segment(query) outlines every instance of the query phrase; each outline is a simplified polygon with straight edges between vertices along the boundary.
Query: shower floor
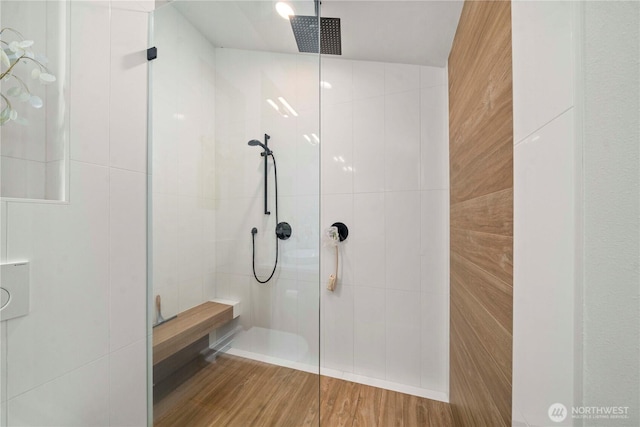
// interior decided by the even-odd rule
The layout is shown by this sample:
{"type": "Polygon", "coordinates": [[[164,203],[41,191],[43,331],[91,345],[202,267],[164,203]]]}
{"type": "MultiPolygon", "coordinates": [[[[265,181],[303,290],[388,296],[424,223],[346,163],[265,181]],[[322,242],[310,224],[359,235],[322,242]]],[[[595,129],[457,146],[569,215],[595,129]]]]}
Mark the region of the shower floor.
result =
{"type": "Polygon", "coordinates": [[[450,406],[445,403],[323,376],[320,380],[318,375],[229,355],[221,355],[214,362],[205,364],[199,372],[164,396],[154,404],[154,427],[201,426],[318,426],[359,426],[418,426],[447,427],[452,425],[450,406]],[[321,395],[320,408],[317,399],[319,386],[321,395]]]}

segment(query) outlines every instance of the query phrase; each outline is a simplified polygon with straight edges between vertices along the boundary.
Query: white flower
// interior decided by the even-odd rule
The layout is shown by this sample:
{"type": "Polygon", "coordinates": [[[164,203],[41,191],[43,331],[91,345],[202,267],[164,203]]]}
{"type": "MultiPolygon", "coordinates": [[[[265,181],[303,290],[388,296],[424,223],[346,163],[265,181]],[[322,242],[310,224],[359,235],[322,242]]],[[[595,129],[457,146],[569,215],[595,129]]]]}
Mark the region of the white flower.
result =
{"type": "MultiPolygon", "coordinates": [[[[31,93],[31,84],[26,83],[23,76],[20,72],[30,73],[31,79],[36,80],[41,84],[46,84],[56,82],[56,76],[49,72],[45,65],[48,62],[46,56],[41,54],[36,54],[31,50],[34,44],[34,40],[24,40],[21,34],[17,31],[10,28],[5,28],[0,31],[0,35],[6,30],[15,34],[19,39],[10,42],[6,40],[2,40],[3,48],[0,48],[0,61],[6,69],[3,73],[3,77],[13,77],[20,85],[7,88],[6,96],[16,98],[22,102],[28,102],[32,108],[39,109],[43,107],[44,103],[42,98],[31,93]],[[35,67],[29,71],[27,65],[31,61],[35,67]]],[[[0,113],[0,125],[3,125],[9,121],[24,125],[28,124],[27,120],[22,117],[18,117],[18,112],[5,96],[4,91],[2,95],[5,100],[7,105],[0,113]]]]}
{"type": "Polygon", "coordinates": [[[29,100],[30,104],[35,108],[38,109],[42,107],[43,106],[43,102],[41,98],[35,95],[32,95],[29,100]]]}
{"type": "Polygon", "coordinates": [[[7,67],[10,67],[10,62],[9,58],[6,53],[3,49],[0,49],[0,59],[2,63],[3,64],[7,67]]]}
{"type": "Polygon", "coordinates": [[[41,73],[39,76],[40,81],[44,84],[49,83],[55,82],[56,81],[56,77],[54,75],[47,73],[41,73]]]}
{"type": "Polygon", "coordinates": [[[24,53],[24,49],[21,48],[19,42],[15,41],[13,41],[9,43],[9,49],[18,56],[18,57],[23,55],[24,53]]]}
{"type": "Polygon", "coordinates": [[[17,97],[21,95],[22,94],[22,90],[20,87],[14,86],[15,87],[11,87],[7,92],[8,95],[13,97],[17,97]]]}

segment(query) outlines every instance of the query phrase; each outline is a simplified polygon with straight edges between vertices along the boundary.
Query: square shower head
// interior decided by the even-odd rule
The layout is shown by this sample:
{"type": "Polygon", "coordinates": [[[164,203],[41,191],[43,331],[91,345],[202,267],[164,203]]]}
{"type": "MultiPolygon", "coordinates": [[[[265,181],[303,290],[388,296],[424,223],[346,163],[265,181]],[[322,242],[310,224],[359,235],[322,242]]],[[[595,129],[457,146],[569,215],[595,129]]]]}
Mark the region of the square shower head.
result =
{"type": "MultiPolygon", "coordinates": [[[[318,36],[317,32],[318,16],[310,16],[294,15],[290,17],[292,29],[300,52],[313,53],[318,53],[318,36]]],[[[332,18],[320,17],[320,24],[321,28],[320,37],[320,54],[341,55],[341,31],[340,18],[332,18]]]]}

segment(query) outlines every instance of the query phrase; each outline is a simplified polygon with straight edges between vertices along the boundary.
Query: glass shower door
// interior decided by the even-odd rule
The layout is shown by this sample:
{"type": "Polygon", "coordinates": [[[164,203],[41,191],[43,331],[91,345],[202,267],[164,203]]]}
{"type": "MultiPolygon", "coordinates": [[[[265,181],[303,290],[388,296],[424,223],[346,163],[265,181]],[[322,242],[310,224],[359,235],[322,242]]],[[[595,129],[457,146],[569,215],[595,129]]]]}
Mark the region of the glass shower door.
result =
{"type": "MultiPolygon", "coordinates": [[[[155,425],[197,425],[201,423],[228,425],[319,423],[319,54],[299,53],[288,18],[280,16],[272,2],[176,1],[154,10],[152,39],[159,55],[150,64],[150,182],[149,199],[150,229],[149,319],[153,340],[150,350],[153,390],[153,417],[155,425]]],[[[292,2],[297,15],[315,16],[314,1],[292,2]]]]}

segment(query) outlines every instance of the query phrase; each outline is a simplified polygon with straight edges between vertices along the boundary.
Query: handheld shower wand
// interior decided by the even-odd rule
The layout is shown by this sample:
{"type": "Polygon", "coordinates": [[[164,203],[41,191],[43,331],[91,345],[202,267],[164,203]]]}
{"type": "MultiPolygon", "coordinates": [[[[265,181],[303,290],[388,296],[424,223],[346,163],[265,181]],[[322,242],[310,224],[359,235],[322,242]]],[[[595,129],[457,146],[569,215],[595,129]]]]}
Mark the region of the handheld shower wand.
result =
{"type": "Polygon", "coordinates": [[[266,144],[270,138],[270,136],[266,134],[265,135],[265,144],[257,140],[250,140],[248,143],[249,146],[258,146],[262,147],[265,151],[260,155],[264,156],[267,156],[272,154],[272,152],[268,147],[266,144]]]}
{"type": "MultiPolygon", "coordinates": [[[[264,211],[265,215],[270,215],[270,211],[268,209],[268,196],[267,192],[268,186],[267,180],[268,164],[268,157],[270,154],[273,158],[273,153],[268,147],[268,141],[270,138],[269,134],[264,133],[264,144],[259,141],[254,139],[249,141],[248,144],[250,146],[261,146],[264,150],[261,154],[262,157],[264,157],[264,211]]],[[[275,163],[275,157],[274,160],[275,163]]]]}
{"type": "Polygon", "coordinates": [[[268,173],[267,163],[268,157],[271,156],[273,163],[275,186],[275,211],[276,227],[275,231],[276,237],[276,257],[273,269],[270,275],[266,280],[262,280],[257,277],[255,266],[255,236],[258,231],[254,226],[251,231],[252,239],[252,264],[254,277],[258,282],[263,284],[269,282],[274,275],[277,268],[279,253],[279,249],[278,240],[286,240],[291,236],[292,230],[290,225],[285,222],[280,223],[278,216],[278,192],[277,169],[275,157],[272,151],[268,147],[269,135],[265,134],[265,142],[264,144],[257,140],[250,140],[248,143],[249,146],[260,146],[265,150],[260,154],[265,158],[264,165],[264,192],[265,204],[264,211],[265,215],[270,215],[267,206],[267,171],[268,173]]]}

